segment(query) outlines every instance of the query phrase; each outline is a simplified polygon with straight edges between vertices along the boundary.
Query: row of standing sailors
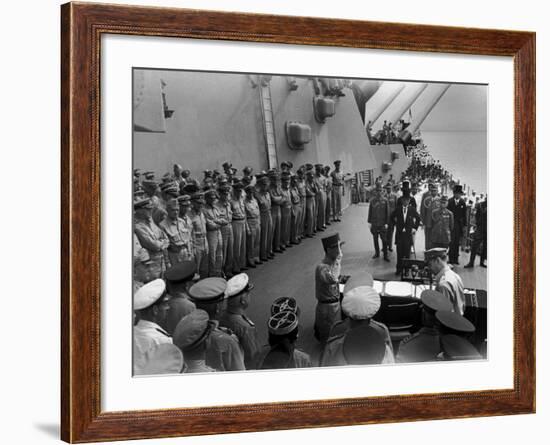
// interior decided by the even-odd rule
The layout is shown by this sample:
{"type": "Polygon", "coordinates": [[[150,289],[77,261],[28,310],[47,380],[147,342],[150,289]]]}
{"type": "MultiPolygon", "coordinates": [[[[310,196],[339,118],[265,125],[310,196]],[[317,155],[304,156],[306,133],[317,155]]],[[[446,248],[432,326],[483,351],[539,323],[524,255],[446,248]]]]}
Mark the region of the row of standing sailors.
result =
{"type": "Polygon", "coordinates": [[[144,179],[140,181],[140,174],[135,174],[134,277],[136,282],[143,283],[162,276],[167,267],[185,260],[193,260],[196,264],[196,278],[217,277],[223,276],[227,278],[272,259],[275,255],[300,242],[305,237],[312,237],[319,231],[324,231],[326,226],[341,219],[345,176],[340,169],[340,161],[335,161],[333,172],[329,166],[305,164],[293,175],[285,162],[280,171],[275,169],[252,176],[250,167],[244,169],[245,175],[239,179],[229,173],[214,179],[211,171],[206,171],[201,185],[195,180],[177,175],[164,175],[162,184],[156,181],[152,172],[146,172],[144,179]]]}

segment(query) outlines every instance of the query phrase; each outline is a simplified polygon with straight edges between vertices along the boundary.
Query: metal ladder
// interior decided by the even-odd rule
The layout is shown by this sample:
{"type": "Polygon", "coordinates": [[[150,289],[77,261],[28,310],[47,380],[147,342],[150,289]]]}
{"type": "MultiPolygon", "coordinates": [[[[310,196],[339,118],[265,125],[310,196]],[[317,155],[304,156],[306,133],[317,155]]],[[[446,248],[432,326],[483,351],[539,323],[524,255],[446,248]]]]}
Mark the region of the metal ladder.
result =
{"type": "Polygon", "coordinates": [[[263,127],[266,146],[268,165],[269,168],[277,168],[278,165],[276,147],[276,142],[274,128],[274,121],[271,95],[270,84],[264,85],[260,82],[259,89],[262,113],[263,127]]]}

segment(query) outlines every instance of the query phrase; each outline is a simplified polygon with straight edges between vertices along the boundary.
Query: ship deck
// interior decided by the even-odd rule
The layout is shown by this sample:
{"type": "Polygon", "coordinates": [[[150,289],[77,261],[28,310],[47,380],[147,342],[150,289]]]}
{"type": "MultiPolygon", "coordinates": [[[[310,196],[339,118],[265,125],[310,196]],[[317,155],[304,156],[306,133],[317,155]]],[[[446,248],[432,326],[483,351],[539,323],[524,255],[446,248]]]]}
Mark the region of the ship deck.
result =
{"type": "MultiPolygon", "coordinates": [[[[247,313],[256,325],[263,345],[267,343],[267,324],[271,303],[280,296],[292,296],[297,300],[300,308],[300,332],[297,346],[312,356],[314,363],[320,352],[319,344],[312,334],[316,307],[314,275],[315,268],[324,256],[320,238],[339,231],[341,237],[346,243],[343,247],[342,273],[356,278],[369,273],[376,279],[385,280],[397,280],[395,273],[395,250],[390,254],[391,262],[385,262],[382,258],[372,259],[374,252],[372,237],[367,225],[368,203],[361,203],[347,207],[341,222],[331,224],[325,232],[318,232],[315,238],[306,238],[299,244],[278,255],[272,260],[246,272],[255,286],[247,313]]],[[[474,268],[465,270],[462,266],[469,261],[469,253],[460,252],[460,265],[454,268],[461,277],[466,288],[487,289],[487,269],[479,267],[479,257],[474,268]]],[[[416,236],[415,246],[418,258],[423,258],[424,234],[420,229],[416,236]]]]}

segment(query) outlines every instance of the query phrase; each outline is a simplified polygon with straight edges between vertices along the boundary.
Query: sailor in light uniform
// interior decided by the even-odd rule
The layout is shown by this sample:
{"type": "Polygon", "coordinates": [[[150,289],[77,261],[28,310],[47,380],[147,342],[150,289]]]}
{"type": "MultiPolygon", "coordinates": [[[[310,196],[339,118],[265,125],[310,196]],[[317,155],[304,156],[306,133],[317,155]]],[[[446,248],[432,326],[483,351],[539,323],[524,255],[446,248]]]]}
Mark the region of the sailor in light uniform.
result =
{"type": "Polygon", "coordinates": [[[227,303],[227,307],[220,319],[220,325],[230,329],[238,338],[244,352],[244,358],[246,369],[253,369],[255,365],[260,348],[256,327],[254,323],[246,314],[246,310],[250,303],[250,292],[254,287],[246,273],[241,273],[228,280],[226,292],[227,303]]]}
{"type": "Polygon", "coordinates": [[[442,294],[434,290],[424,290],[421,295],[422,307],[422,328],[417,332],[402,340],[399,346],[396,360],[401,363],[422,362],[433,361],[437,360],[441,351],[440,338],[440,331],[438,327],[438,323],[435,317],[436,312],[441,310],[448,311],[452,310],[452,306],[449,300],[442,294]]]}
{"type": "Polygon", "coordinates": [[[136,368],[140,366],[147,361],[157,346],[165,343],[172,344],[172,338],[165,329],[169,307],[168,302],[169,297],[166,292],[166,287],[165,282],[161,279],[156,279],[141,287],[135,292],[133,302],[133,308],[137,315],[139,320],[134,327],[134,372],[138,372],[136,368]]]}

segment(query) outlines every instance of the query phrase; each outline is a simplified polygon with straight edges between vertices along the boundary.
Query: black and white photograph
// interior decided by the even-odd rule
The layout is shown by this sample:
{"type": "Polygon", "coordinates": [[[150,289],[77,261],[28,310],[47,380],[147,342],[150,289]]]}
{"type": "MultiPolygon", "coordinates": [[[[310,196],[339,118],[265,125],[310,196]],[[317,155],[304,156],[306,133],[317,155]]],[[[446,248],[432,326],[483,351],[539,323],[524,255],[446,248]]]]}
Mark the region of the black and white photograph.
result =
{"type": "Polygon", "coordinates": [[[174,70],[151,67],[134,67],[131,73],[132,85],[133,189],[133,266],[133,376],[344,366],[397,366],[422,362],[438,366],[447,361],[487,360],[487,198],[487,85],[408,79],[333,78],[317,73],[305,75],[174,70]]]}

